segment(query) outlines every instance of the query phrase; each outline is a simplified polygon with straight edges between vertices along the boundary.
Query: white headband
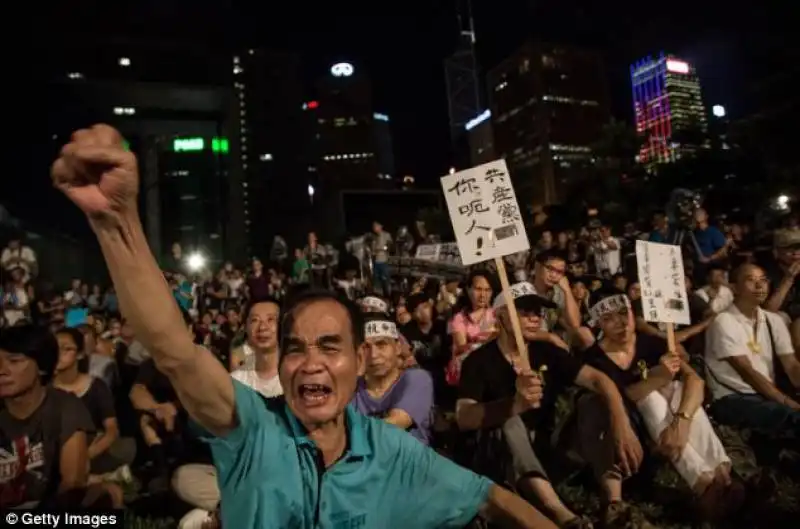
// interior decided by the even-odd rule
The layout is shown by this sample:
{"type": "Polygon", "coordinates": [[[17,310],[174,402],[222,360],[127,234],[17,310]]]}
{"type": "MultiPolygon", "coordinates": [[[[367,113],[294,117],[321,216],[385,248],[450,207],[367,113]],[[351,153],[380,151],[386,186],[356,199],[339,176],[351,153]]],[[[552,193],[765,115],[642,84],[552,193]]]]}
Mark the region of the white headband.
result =
{"type": "Polygon", "coordinates": [[[631,305],[628,297],[622,293],[602,299],[589,309],[590,324],[595,325],[598,323],[601,317],[607,314],[620,312],[624,309],[630,309],[631,305]]]}
{"type": "Polygon", "coordinates": [[[370,321],[365,324],[365,338],[369,339],[372,338],[384,338],[399,339],[399,335],[396,324],[394,322],[381,320],[379,321],[370,321]]]}
{"type": "Polygon", "coordinates": [[[362,298],[360,303],[363,309],[371,309],[375,311],[384,313],[388,313],[389,307],[387,303],[379,298],[372,296],[369,296],[362,298]]]}

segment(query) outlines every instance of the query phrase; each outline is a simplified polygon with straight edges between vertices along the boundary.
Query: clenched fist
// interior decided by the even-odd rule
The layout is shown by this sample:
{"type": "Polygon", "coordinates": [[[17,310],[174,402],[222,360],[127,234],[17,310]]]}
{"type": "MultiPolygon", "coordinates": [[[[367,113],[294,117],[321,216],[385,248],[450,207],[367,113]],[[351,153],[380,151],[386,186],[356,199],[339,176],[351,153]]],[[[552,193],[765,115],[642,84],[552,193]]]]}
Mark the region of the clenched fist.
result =
{"type": "Polygon", "coordinates": [[[82,129],[73,133],[70,143],[63,147],[59,157],[52,166],[51,174],[54,186],[60,190],[86,214],[93,218],[101,218],[136,211],[139,179],[136,157],[125,149],[122,136],[110,126],[100,124],[87,129],[82,129]]]}
{"type": "Polygon", "coordinates": [[[543,384],[540,375],[529,369],[520,369],[515,369],[517,373],[516,384],[516,397],[515,395],[516,404],[524,410],[540,407],[543,394],[543,384]]]}
{"type": "Polygon", "coordinates": [[[681,358],[677,352],[668,352],[661,356],[659,361],[660,365],[664,367],[671,375],[674,375],[680,371],[681,367],[681,358]]]}

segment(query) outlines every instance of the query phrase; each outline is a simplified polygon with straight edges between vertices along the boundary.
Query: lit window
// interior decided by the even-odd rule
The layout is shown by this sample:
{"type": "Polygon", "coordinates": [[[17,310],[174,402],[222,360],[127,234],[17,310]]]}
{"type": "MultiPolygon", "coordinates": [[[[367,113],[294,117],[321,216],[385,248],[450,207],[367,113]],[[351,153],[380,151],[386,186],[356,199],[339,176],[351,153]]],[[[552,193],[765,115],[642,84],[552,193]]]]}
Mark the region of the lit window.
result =
{"type": "Polygon", "coordinates": [[[272,154],[268,153],[266,153],[260,155],[260,160],[263,161],[271,161],[274,159],[273,158],[272,154]]]}
{"type": "Polygon", "coordinates": [[[123,67],[127,67],[131,65],[131,61],[130,58],[126,57],[120,57],[118,61],[118,64],[123,67]]]}
{"type": "Polygon", "coordinates": [[[83,79],[83,74],[79,72],[71,72],[69,73],[68,74],[68,78],[71,79],[75,80],[79,79],[83,79]]]}

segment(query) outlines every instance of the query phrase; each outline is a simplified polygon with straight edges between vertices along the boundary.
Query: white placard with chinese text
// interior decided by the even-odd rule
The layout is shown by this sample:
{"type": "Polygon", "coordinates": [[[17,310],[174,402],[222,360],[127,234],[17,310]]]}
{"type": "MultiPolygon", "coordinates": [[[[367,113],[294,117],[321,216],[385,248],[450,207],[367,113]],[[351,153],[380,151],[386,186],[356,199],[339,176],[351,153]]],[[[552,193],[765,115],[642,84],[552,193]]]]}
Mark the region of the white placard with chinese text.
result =
{"type": "Polygon", "coordinates": [[[681,248],[675,245],[655,243],[644,241],[637,241],[636,250],[643,316],[646,321],[691,325],[688,298],[685,285],[685,278],[681,248]]]}
{"type": "Polygon", "coordinates": [[[417,246],[415,258],[433,261],[438,261],[460,265],[462,264],[460,255],[457,243],[436,243],[432,244],[421,244],[417,246]]]}
{"type": "Polygon", "coordinates": [[[498,160],[476,167],[442,177],[441,182],[459,249],[462,263],[467,266],[491,259],[529,250],[529,243],[522,217],[505,161],[498,160]]]}

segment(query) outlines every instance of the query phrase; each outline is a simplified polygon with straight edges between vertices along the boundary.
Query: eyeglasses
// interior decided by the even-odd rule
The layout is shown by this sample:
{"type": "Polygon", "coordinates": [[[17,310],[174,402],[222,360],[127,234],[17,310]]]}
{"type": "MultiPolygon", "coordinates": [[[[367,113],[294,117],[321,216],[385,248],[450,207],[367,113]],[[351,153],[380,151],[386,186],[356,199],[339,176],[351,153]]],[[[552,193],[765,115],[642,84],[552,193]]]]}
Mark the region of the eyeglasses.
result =
{"type": "Polygon", "coordinates": [[[551,265],[547,264],[544,265],[545,270],[553,274],[558,275],[564,275],[566,272],[566,270],[561,268],[557,268],[551,265]]]}

